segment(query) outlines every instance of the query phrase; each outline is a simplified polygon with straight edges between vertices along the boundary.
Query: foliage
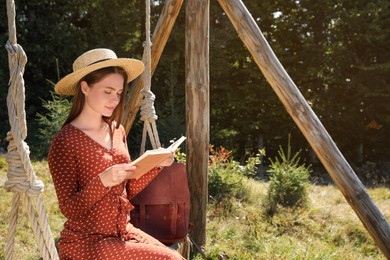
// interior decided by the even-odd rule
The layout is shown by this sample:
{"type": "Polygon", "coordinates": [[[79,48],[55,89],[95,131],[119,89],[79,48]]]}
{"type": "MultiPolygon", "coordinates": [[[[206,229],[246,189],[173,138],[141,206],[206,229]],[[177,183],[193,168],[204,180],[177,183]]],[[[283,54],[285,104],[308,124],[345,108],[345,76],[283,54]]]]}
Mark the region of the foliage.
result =
{"type": "Polygon", "coordinates": [[[269,171],[270,175],[270,183],[268,191],[268,197],[271,213],[273,213],[278,205],[285,207],[290,207],[301,206],[305,204],[307,197],[307,186],[309,181],[310,167],[305,166],[305,164],[300,164],[300,159],[299,157],[300,151],[292,155],[290,143],[289,142],[286,154],[280,146],[279,153],[279,158],[275,157],[275,160],[270,159],[271,163],[269,171]]]}
{"type": "Polygon", "coordinates": [[[243,178],[243,174],[239,170],[239,166],[238,162],[234,161],[231,156],[232,152],[222,147],[215,149],[211,144],[210,149],[209,163],[208,184],[208,190],[209,196],[216,205],[224,201],[225,204],[229,202],[225,200],[229,200],[233,196],[243,197],[244,193],[243,184],[242,182],[243,178]]]}
{"type": "MultiPolygon", "coordinates": [[[[367,161],[389,160],[390,104],[389,77],[390,43],[389,10],[387,1],[376,0],[338,1],[276,1],[245,1],[248,10],[260,28],[276,55],[339,147],[349,162],[359,165],[367,161]]],[[[41,100],[50,100],[52,87],[47,80],[55,82],[71,71],[73,59],[89,48],[106,47],[114,49],[119,56],[141,58],[144,38],[144,3],[140,1],[102,1],[98,0],[78,1],[57,1],[21,0],[16,2],[16,23],[19,42],[29,57],[24,76],[26,88],[26,116],[29,130],[28,141],[34,154],[40,146],[39,127],[35,116],[46,112],[41,100]],[[58,59],[59,71],[55,66],[58,59]]],[[[308,144],[265,79],[217,1],[210,1],[210,118],[211,142],[217,146],[223,146],[232,151],[232,157],[242,162],[247,156],[266,146],[269,157],[277,156],[278,146],[290,132],[294,135],[295,146],[302,148],[301,158],[310,160],[308,144]]],[[[185,13],[182,9],[152,79],[153,90],[157,97],[156,107],[161,120],[160,135],[163,143],[167,143],[175,134],[185,132],[185,88],[186,82],[185,63],[185,13]]],[[[0,64],[0,91],[0,122],[7,122],[6,95],[9,75],[5,49],[0,64]]],[[[6,4],[1,4],[0,9],[0,39],[4,44],[7,39],[6,4]]],[[[152,28],[156,23],[165,1],[152,2],[152,28]]],[[[5,136],[9,128],[9,124],[1,124],[0,129],[0,147],[6,148],[5,136]]],[[[132,130],[136,144],[142,131],[132,130]]],[[[140,127],[136,121],[134,127],[140,127]]]]}
{"type": "MultiPolygon", "coordinates": [[[[390,54],[388,47],[390,31],[387,18],[389,13],[388,3],[381,1],[341,1],[336,4],[331,1],[320,2],[304,0],[305,1],[249,1],[245,3],[276,55],[313,109],[330,133],[349,161],[359,163],[370,158],[388,157],[389,151],[388,147],[389,119],[381,113],[389,114],[390,94],[387,86],[390,80],[388,63],[390,54]],[[350,133],[349,138],[345,138],[345,132],[350,133]]],[[[297,145],[303,148],[302,157],[308,157],[305,153],[308,145],[298,128],[294,125],[270,88],[259,72],[248,52],[237,37],[225,14],[215,11],[211,24],[211,64],[214,69],[211,75],[214,84],[211,98],[212,110],[212,143],[233,149],[235,157],[241,158],[248,150],[256,152],[258,140],[263,137],[270,156],[276,155],[278,148],[273,141],[281,139],[289,132],[294,134],[297,145]]]]}
{"type": "Polygon", "coordinates": [[[180,148],[178,148],[175,153],[175,160],[180,163],[186,163],[186,155],[183,151],[182,153],[180,148]]]}
{"type": "Polygon", "coordinates": [[[70,110],[71,104],[68,99],[51,92],[52,100],[43,101],[43,107],[48,111],[44,114],[37,113],[37,118],[39,126],[39,138],[41,141],[41,155],[46,155],[51,141],[54,135],[60,130],[68,115],[70,110]]]}
{"type": "MultiPolygon", "coordinates": [[[[309,197],[312,202],[310,207],[297,209],[287,208],[281,208],[277,214],[270,216],[265,212],[266,208],[261,205],[261,201],[267,196],[268,183],[258,181],[251,178],[243,177],[243,188],[247,194],[245,200],[230,196],[230,208],[225,208],[213,203],[207,208],[206,243],[204,249],[207,259],[215,259],[222,257],[233,259],[370,259],[386,260],[386,258],[377,247],[339,190],[332,185],[326,186],[309,185],[309,197]]],[[[44,204],[49,220],[53,236],[57,241],[65,219],[61,214],[58,205],[57,199],[46,161],[32,161],[34,169],[38,176],[45,184],[45,190],[42,194],[44,204]]],[[[14,248],[14,259],[39,259],[39,254],[38,246],[30,226],[28,218],[22,206],[19,215],[14,248]]],[[[0,196],[2,200],[0,207],[0,248],[4,249],[8,232],[9,214],[12,203],[12,194],[0,188],[0,196]]],[[[390,220],[390,191],[387,187],[368,188],[370,196],[382,212],[386,219],[390,220]]],[[[0,169],[0,182],[4,183],[7,174],[5,169],[0,169]]],[[[5,259],[4,250],[0,250],[0,259],[5,259]]],[[[198,256],[194,259],[202,259],[198,256]]]]}
{"type": "Polygon", "coordinates": [[[265,148],[262,149],[259,149],[257,154],[255,156],[251,156],[247,159],[245,164],[243,168],[243,171],[245,175],[257,175],[258,165],[261,164],[261,158],[262,158],[266,155],[265,150],[265,148]]]}
{"type": "MultiPolygon", "coordinates": [[[[47,161],[33,161],[31,162],[38,179],[42,180],[45,185],[44,191],[39,195],[42,199],[52,234],[55,241],[58,241],[64,223],[66,219],[60,212],[58,205],[58,202],[53,183],[48,168],[47,161]]],[[[15,231],[15,241],[12,259],[40,259],[39,245],[34,235],[27,212],[27,208],[24,202],[19,205],[18,212],[17,227],[15,231]]],[[[0,259],[6,259],[5,254],[9,224],[11,208],[12,208],[13,196],[13,192],[8,192],[4,189],[0,189],[0,196],[2,200],[0,207],[0,259]]],[[[3,184],[7,179],[7,174],[5,170],[0,168],[0,183],[3,184]]]]}
{"type": "MultiPolygon", "coordinates": [[[[228,208],[215,204],[209,205],[207,216],[206,244],[204,247],[207,259],[342,259],[386,259],[370,237],[339,190],[332,185],[324,186],[308,185],[308,195],[311,202],[307,207],[294,208],[290,207],[282,208],[273,215],[268,215],[268,208],[263,206],[261,202],[267,198],[268,183],[258,181],[252,178],[243,177],[244,188],[248,198],[244,200],[234,197],[229,198],[230,204],[228,208]]],[[[390,218],[390,208],[388,207],[390,190],[381,188],[369,189],[370,194],[379,207],[383,210],[385,217],[390,218]]],[[[194,259],[203,259],[199,256],[194,259]]]]}
{"type": "Polygon", "coordinates": [[[0,169],[5,169],[9,166],[8,165],[5,158],[4,157],[0,157],[0,169]]]}

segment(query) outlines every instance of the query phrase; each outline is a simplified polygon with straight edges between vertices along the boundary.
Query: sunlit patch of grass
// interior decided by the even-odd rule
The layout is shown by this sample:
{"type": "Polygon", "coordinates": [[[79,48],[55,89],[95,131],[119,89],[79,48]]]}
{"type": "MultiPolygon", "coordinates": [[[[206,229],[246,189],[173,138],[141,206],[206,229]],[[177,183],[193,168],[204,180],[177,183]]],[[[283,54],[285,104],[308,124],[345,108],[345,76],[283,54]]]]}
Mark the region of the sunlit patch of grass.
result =
{"type": "Polygon", "coordinates": [[[38,161],[33,163],[33,167],[35,171],[38,178],[43,181],[45,185],[45,191],[41,194],[42,198],[50,223],[52,227],[52,232],[58,236],[59,232],[63,227],[63,223],[65,219],[62,215],[60,211],[58,206],[58,202],[53,182],[49,171],[48,166],[46,161],[38,161]]]}
{"type": "Polygon", "coordinates": [[[377,187],[375,188],[369,189],[368,193],[369,193],[371,197],[375,200],[390,200],[390,189],[385,187],[377,187]]]}
{"type": "MultiPolygon", "coordinates": [[[[205,247],[207,255],[211,260],[224,255],[234,259],[377,259],[387,259],[375,245],[373,240],[336,186],[322,186],[310,185],[308,190],[309,202],[307,208],[279,208],[277,214],[271,216],[267,214],[264,204],[268,184],[260,181],[250,180],[244,184],[248,194],[247,199],[243,202],[234,197],[230,198],[231,207],[229,211],[237,213],[231,216],[222,213],[216,214],[209,218],[207,224],[207,242],[205,247]]],[[[369,190],[377,204],[390,208],[390,201],[388,201],[388,189],[381,188],[369,190]]],[[[212,208],[208,212],[213,212],[212,208]]]]}
{"type": "MultiPolygon", "coordinates": [[[[46,161],[33,161],[32,165],[38,179],[42,180],[45,185],[44,191],[40,195],[44,205],[54,239],[58,239],[59,233],[63,227],[64,218],[60,213],[58,207],[58,203],[54,188],[46,161]]],[[[40,259],[40,254],[36,239],[30,224],[30,221],[26,212],[25,205],[23,199],[18,210],[18,219],[15,236],[15,243],[13,249],[13,259],[40,259]]],[[[0,191],[0,197],[2,198],[2,202],[0,205],[0,246],[2,249],[0,252],[0,259],[5,259],[5,248],[8,232],[10,216],[10,212],[12,207],[12,198],[15,193],[9,192],[2,188],[0,191]]],[[[7,179],[7,168],[0,168],[0,180],[2,187],[7,179]]]]}
{"type": "MultiPolygon", "coordinates": [[[[231,259],[339,259],[347,260],[362,259],[374,259],[385,260],[386,258],[375,245],[373,240],[336,186],[323,186],[309,185],[308,190],[308,205],[304,208],[280,208],[277,213],[271,216],[267,214],[265,204],[267,193],[268,183],[248,178],[243,178],[242,183],[245,190],[235,196],[228,196],[216,204],[211,202],[208,206],[206,232],[207,238],[205,248],[206,255],[211,259],[227,257],[231,259]]],[[[54,238],[58,240],[59,234],[63,227],[64,218],[60,213],[54,188],[48,169],[46,161],[34,161],[33,166],[38,178],[45,182],[45,190],[41,195],[49,220],[54,238]]],[[[24,208],[20,208],[14,251],[14,259],[39,259],[40,254],[24,208]]],[[[2,199],[0,206],[0,248],[0,259],[5,259],[4,250],[7,237],[9,216],[13,194],[0,189],[0,195],[2,199]]],[[[370,196],[388,221],[390,218],[390,190],[385,187],[367,189],[370,196]]],[[[6,180],[6,170],[3,166],[0,170],[0,180],[3,185],[6,180]]]]}
{"type": "Polygon", "coordinates": [[[387,220],[389,223],[390,221],[390,189],[385,187],[376,187],[378,188],[373,188],[368,190],[368,192],[372,199],[380,210],[381,212],[387,220]]]}

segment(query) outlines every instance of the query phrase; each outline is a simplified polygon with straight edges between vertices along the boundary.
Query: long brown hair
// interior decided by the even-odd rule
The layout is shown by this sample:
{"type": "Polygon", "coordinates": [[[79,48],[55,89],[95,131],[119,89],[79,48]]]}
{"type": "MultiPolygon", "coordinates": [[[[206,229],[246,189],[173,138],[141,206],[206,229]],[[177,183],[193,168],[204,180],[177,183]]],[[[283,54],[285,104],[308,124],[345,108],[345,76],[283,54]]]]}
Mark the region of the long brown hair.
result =
{"type": "Polygon", "coordinates": [[[120,67],[113,66],[111,67],[106,67],[92,72],[85,76],[77,83],[77,87],[76,92],[72,100],[72,106],[69,114],[62,127],[63,127],[71,122],[80,115],[85,103],[85,98],[84,94],[81,89],[81,82],[85,80],[89,86],[100,81],[106,76],[113,73],[122,75],[124,79],[123,93],[120,98],[120,101],[113,113],[110,117],[102,117],[104,121],[111,125],[112,121],[117,121],[116,128],[119,127],[123,113],[124,107],[124,99],[126,91],[127,84],[127,80],[128,76],[124,69],[120,67]]]}

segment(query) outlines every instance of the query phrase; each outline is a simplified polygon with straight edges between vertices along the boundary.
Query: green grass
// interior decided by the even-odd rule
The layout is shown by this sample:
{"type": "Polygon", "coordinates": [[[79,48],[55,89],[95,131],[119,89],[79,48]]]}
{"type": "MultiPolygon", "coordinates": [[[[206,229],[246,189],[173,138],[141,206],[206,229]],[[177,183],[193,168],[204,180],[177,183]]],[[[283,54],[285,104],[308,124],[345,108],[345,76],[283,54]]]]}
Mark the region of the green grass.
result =
{"type": "MultiPolygon", "coordinates": [[[[207,242],[205,246],[206,255],[211,259],[215,259],[219,256],[228,256],[232,259],[373,259],[386,259],[377,247],[339,190],[333,186],[324,186],[310,185],[308,190],[309,198],[308,207],[299,209],[290,209],[280,208],[277,213],[271,216],[266,213],[265,198],[268,186],[265,182],[244,178],[245,198],[232,197],[217,204],[209,203],[207,215],[207,242]]],[[[54,189],[48,170],[46,161],[37,161],[32,163],[38,178],[44,181],[45,189],[42,196],[49,219],[53,236],[57,239],[63,226],[64,217],[60,214],[54,189]]],[[[21,208],[20,212],[14,249],[14,259],[39,259],[39,252],[25,211],[21,208]]],[[[0,209],[0,259],[5,259],[4,251],[8,230],[8,224],[12,198],[13,194],[0,189],[1,202],[0,209]]],[[[390,220],[390,189],[383,187],[368,189],[369,194],[386,219],[390,220]]],[[[6,180],[6,167],[0,165],[0,182],[2,186],[6,180]]]]}
{"type": "MultiPolygon", "coordinates": [[[[59,239],[59,233],[63,227],[64,218],[59,211],[57,199],[51,177],[48,170],[47,161],[36,161],[32,162],[37,178],[43,181],[45,185],[44,191],[40,195],[43,201],[49,221],[54,239],[59,239]]],[[[19,206],[18,222],[16,231],[13,255],[13,259],[40,259],[40,254],[35,237],[32,230],[26,211],[22,203],[20,207],[19,206]]],[[[5,259],[5,249],[8,232],[10,213],[12,206],[12,201],[13,193],[1,188],[0,191],[0,195],[2,203],[0,205],[0,259],[5,259]]],[[[0,162],[0,183],[2,188],[7,179],[7,168],[0,162]]],[[[4,162],[4,156],[0,156],[0,161],[4,162]]]]}
{"type": "MultiPolygon", "coordinates": [[[[305,208],[290,209],[286,208],[279,208],[277,213],[272,216],[266,213],[265,198],[269,184],[246,178],[245,188],[249,189],[249,197],[243,202],[234,198],[230,198],[229,212],[234,213],[229,216],[222,214],[224,205],[217,205],[217,207],[210,207],[208,211],[206,253],[210,258],[214,259],[221,255],[226,255],[233,259],[352,259],[387,259],[374,244],[372,239],[337,187],[331,186],[322,186],[310,185],[308,190],[309,196],[309,205],[305,208]]],[[[390,219],[390,192],[388,188],[382,187],[378,188],[368,189],[370,196],[385,216],[387,220],[390,219]]]]}

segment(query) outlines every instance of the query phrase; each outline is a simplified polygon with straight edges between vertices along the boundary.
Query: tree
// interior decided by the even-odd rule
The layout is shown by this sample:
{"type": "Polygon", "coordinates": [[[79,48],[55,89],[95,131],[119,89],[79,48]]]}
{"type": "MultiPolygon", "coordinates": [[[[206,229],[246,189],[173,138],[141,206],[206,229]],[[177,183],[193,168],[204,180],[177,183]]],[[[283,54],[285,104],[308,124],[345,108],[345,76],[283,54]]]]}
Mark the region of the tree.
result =
{"type": "MultiPolygon", "coordinates": [[[[376,147],[375,157],[387,155],[389,146],[382,133],[387,132],[388,99],[388,47],[388,3],[381,1],[368,2],[362,1],[344,1],[336,4],[332,1],[317,2],[302,0],[298,1],[277,1],[257,3],[248,2],[247,6],[276,54],[307,100],[349,160],[360,163],[363,157],[361,147],[376,147]],[[369,138],[369,133],[376,131],[375,138],[369,138]],[[375,140],[384,140],[381,144],[371,141],[375,140]]],[[[214,91],[218,91],[217,108],[212,108],[216,123],[211,125],[216,133],[222,133],[221,140],[228,138],[236,147],[242,145],[241,152],[255,143],[255,135],[265,132],[271,148],[276,146],[275,138],[285,138],[289,132],[293,133],[295,143],[301,147],[308,145],[293,123],[286,118],[286,114],[274,97],[265,87],[266,83],[258,76],[259,70],[250,64],[251,60],[235,33],[223,24],[229,22],[221,12],[216,21],[224,21],[215,26],[219,30],[223,27],[223,33],[218,35],[217,29],[212,33],[217,34],[214,49],[219,54],[218,59],[210,62],[221,62],[213,67],[221,68],[223,60],[226,64],[218,75],[223,77],[214,80],[221,86],[212,86],[214,91]],[[260,89],[250,89],[254,85],[261,86],[261,97],[256,95],[260,89]],[[238,140],[231,137],[244,136],[238,140]],[[227,82],[222,79],[229,78],[227,82]]],[[[371,152],[366,150],[364,155],[369,159],[371,152]]]]}
{"type": "MultiPolygon", "coordinates": [[[[389,7],[387,2],[382,0],[366,1],[312,1],[308,0],[288,1],[244,1],[277,56],[315,112],[349,161],[359,163],[369,160],[385,160],[389,153],[389,79],[389,27],[389,7]]],[[[52,87],[49,81],[55,82],[61,77],[70,72],[73,60],[87,49],[102,47],[112,48],[121,56],[141,58],[143,50],[145,16],[143,1],[127,1],[121,0],[112,2],[99,0],[79,1],[39,0],[19,0],[17,4],[17,18],[18,42],[24,47],[29,59],[25,72],[26,90],[26,106],[29,132],[28,143],[37,143],[36,113],[46,113],[40,99],[49,100],[52,87]]],[[[276,156],[279,145],[292,133],[292,147],[302,148],[302,158],[307,157],[308,144],[287,113],[256,65],[216,0],[212,1],[210,13],[210,61],[211,143],[224,146],[233,151],[235,158],[243,161],[248,154],[254,153],[264,144],[270,157],[276,156]]],[[[152,89],[157,97],[155,106],[160,117],[158,122],[163,144],[184,132],[185,113],[184,68],[184,36],[185,12],[181,11],[152,80],[152,89]]],[[[5,5],[0,5],[0,20],[0,39],[5,42],[7,35],[5,5]]],[[[164,0],[152,1],[152,31],[157,21],[164,0]]],[[[132,143],[139,144],[141,124],[136,120],[131,133],[132,143]]],[[[5,94],[0,99],[0,120],[7,121],[5,94]]],[[[0,77],[8,79],[7,59],[0,60],[0,77]]],[[[0,146],[6,148],[4,137],[9,128],[6,123],[0,126],[0,146]]],[[[7,79],[0,82],[2,93],[7,93],[7,79]]]]}
{"type": "MultiPolygon", "coordinates": [[[[93,0],[85,2],[75,1],[48,0],[44,1],[33,0],[29,1],[21,0],[16,3],[17,13],[16,21],[18,36],[18,42],[24,49],[28,57],[24,78],[26,90],[26,111],[29,133],[27,142],[34,149],[39,142],[37,130],[36,114],[46,112],[42,105],[42,99],[48,101],[51,97],[50,93],[53,89],[51,82],[56,82],[71,71],[73,60],[86,50],[99,47],[113,48],[119,56],[141,57],[141,50],[142,46],[140,37],[141,33],[139,27],[133,27],[134,24],[140,24],[138,1],[115,1],[115,3],[104,1],[93,0]],[[58,60],[59,66],[55,65],[58,60]]],[[[2,64],[7,62],[2,58],[1,75],[8,75],[8,69],[2,64]]],[[[4,136],[8,128],[1,128],[1,135],[4,136]]],[[[1,27],[1,35],[6,35],[6,28],[1,27]]],[[[0,83],[2,89],[6,89],[5,80],[0,83]]],[[[1,5],[1,12],[5,11],[5,5],[1,5]]],[[[1,114],[2,118],[7,116],[1,114]]],[[[2,25],[7,25],[5,21],[2,25]]]]}

